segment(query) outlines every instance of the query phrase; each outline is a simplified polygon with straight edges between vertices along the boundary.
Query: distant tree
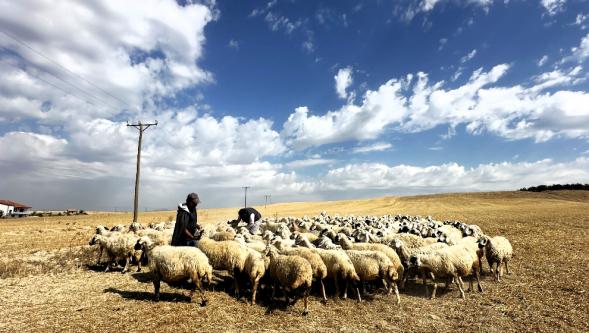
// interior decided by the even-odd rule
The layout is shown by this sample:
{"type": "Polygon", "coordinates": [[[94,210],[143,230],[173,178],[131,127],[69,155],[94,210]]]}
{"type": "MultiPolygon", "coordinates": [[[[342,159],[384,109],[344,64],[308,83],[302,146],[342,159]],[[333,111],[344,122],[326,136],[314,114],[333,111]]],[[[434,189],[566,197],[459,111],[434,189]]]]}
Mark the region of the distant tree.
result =
{"type": "Polygon", "coordinates": [[[589,190],[589,184],[586,184],[576,183],[574,184],[560,184],[544,185],[534,186],[526,188],[526,187],[520,189],[520,191],[541,192],[552,190],[589,190]]]}

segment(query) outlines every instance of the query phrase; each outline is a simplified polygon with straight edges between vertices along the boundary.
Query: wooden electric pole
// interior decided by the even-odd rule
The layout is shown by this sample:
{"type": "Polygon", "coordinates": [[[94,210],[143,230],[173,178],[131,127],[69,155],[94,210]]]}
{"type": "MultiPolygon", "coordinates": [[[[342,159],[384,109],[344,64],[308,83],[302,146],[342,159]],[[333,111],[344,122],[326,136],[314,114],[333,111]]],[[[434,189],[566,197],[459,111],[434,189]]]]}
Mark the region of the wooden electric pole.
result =
{"type": "Polygon", "coordinates": [[[144,124],[139,121],[137,124],[130,124],[127,122],[127,127],[134,127],[139,130],[139,135],[137,155],[136,170],[135,186],[134,201],[134,207],[133,222],[137,222],[138,214],[138,201],[139,193],[140,171],[141,150],[142,144],[142,140],[143,132],[152,126],[157,126],[159,122],[155,121],[154,123],[148,123],[144,124]]]}
{"type": "Polygon", "coordinates": [[[250,189],[250,186],[245,186],[241,188],[244,188],[245,192],[244,193],[244,208],[247,207],[247,191],[249,187],[250,189]]]}

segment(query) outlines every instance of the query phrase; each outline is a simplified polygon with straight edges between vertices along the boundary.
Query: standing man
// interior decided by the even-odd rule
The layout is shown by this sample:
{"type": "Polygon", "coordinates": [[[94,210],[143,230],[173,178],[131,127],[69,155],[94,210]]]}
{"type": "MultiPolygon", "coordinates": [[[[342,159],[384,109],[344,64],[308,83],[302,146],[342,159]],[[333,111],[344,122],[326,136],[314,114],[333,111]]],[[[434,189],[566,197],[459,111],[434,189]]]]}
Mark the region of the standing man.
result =
{"type": "Polygon", "coordinates": [[[200,201],[198,195],[195,193],[189,193],[184,204],[178,204],[176,222],[171,243],[172,246],[196,246],[195,232],[200,228],[197,222],[197,213],[196,208],[200,201]]]}
{"type": "Polygon", "coordinates": [[[259,226],[261,222],[261,215],[256,209],[249,207],[246,208],[243,208],[238,211],[238,217],[236,221],[236,225],[241,221],[247,222],[247,227],[251,234],[257,234],[259,226]]]}

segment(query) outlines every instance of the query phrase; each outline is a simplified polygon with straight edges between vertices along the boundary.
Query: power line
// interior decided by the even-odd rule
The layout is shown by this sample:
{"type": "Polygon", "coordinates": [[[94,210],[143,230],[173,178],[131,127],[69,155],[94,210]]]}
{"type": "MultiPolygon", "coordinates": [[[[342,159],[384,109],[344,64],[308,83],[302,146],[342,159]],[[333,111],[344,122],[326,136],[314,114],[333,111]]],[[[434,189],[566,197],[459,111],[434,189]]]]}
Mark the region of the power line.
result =
{"type": "Polygon", "coordinates": [[[60,63],[39,51],[35,49],[25,42],[12,34],[4,30],[0,30],[0,32],[27,48],[37,54],[48,60],[58,66],[65,71],[78,78],[84,81],[95,88],[99,90],[106,95],[122,103],[129,108],[132,107],[125,101],[103,89],[99,86],[91,81],[74,72],[66,67],[60,64],[60,63]]]}
{"type": "MultiPolygon", "coordinates": [[[[94,95],[83,89],[48,71],[38,66],[34,66],[35,68],[48,74],[61,81],[72,88],[93,99],[97,102],[104,104],[115,110],[119,109],[118,107],[104,101],[94,95]]],[[[24,61],[31,63],[31,61],[25,58],[20,54],[11,49],[4,46],[0,46],[0,47],[13,53],[17,56],[24,61]]],[[[26,72],[29,73],[31,72],[26,72]]]]}

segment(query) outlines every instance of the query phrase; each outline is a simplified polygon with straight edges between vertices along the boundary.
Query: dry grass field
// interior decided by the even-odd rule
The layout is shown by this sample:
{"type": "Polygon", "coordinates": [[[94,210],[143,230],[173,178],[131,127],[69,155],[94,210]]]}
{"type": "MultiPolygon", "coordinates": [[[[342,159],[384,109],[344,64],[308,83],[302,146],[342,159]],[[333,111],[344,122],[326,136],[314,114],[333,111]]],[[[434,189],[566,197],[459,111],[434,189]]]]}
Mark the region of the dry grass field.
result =
{"type": "MultiPolygon", "coordinates": [[[[292,216],[314,215],[324,210],[331,214],[393,214],[430,215],[437,219],[455,219],[480,225],[488,235],[505,235],[513,244],[515,255],[510,266],[512,273],[496,284],[488,274],[483,279],[484,293],[468,293],[465,300],[459,299],[455,286],[435,300],[424,299],[422,285],[416,285],[401,293],[401,307],[394,305],[394,298],[376,292],[360,304],[352,300],[341,300],[322,305],[316,295],[310,299],[310,315],[301,317],[302,301],[287,309],[280,307],[270,313],[262,292],[260,305],[248,306],[243,299],[239,301],[220,288],[208,292],[209,304],[202,308],[195,303],[188,303],[188,290],[162,285],[162,300],[158,303],[152,302],[153,288],[146,273],[99,272],[92,266],[98,253],[87,245],[96,225],[129,224],[132,215],[121,213],[99,213],[81,216],[0,220],[0,332],[221,332],[225,331],[362,332],[388,331],[397,332],[589,332],[589,279],[586,274],[589,267],[589,193],[584,191],[560,191],[543,193],[505,192],[396,197],[349,201],[277,204],[261,210],[265,215],[292,216]]],[[[236,209],[205,209],[198,211],[201,223],[216,223],[234,217],[236,209]]],[[[141,213],[140,222],[145,223],[173,219],[175,212],[141,213]]]]}

